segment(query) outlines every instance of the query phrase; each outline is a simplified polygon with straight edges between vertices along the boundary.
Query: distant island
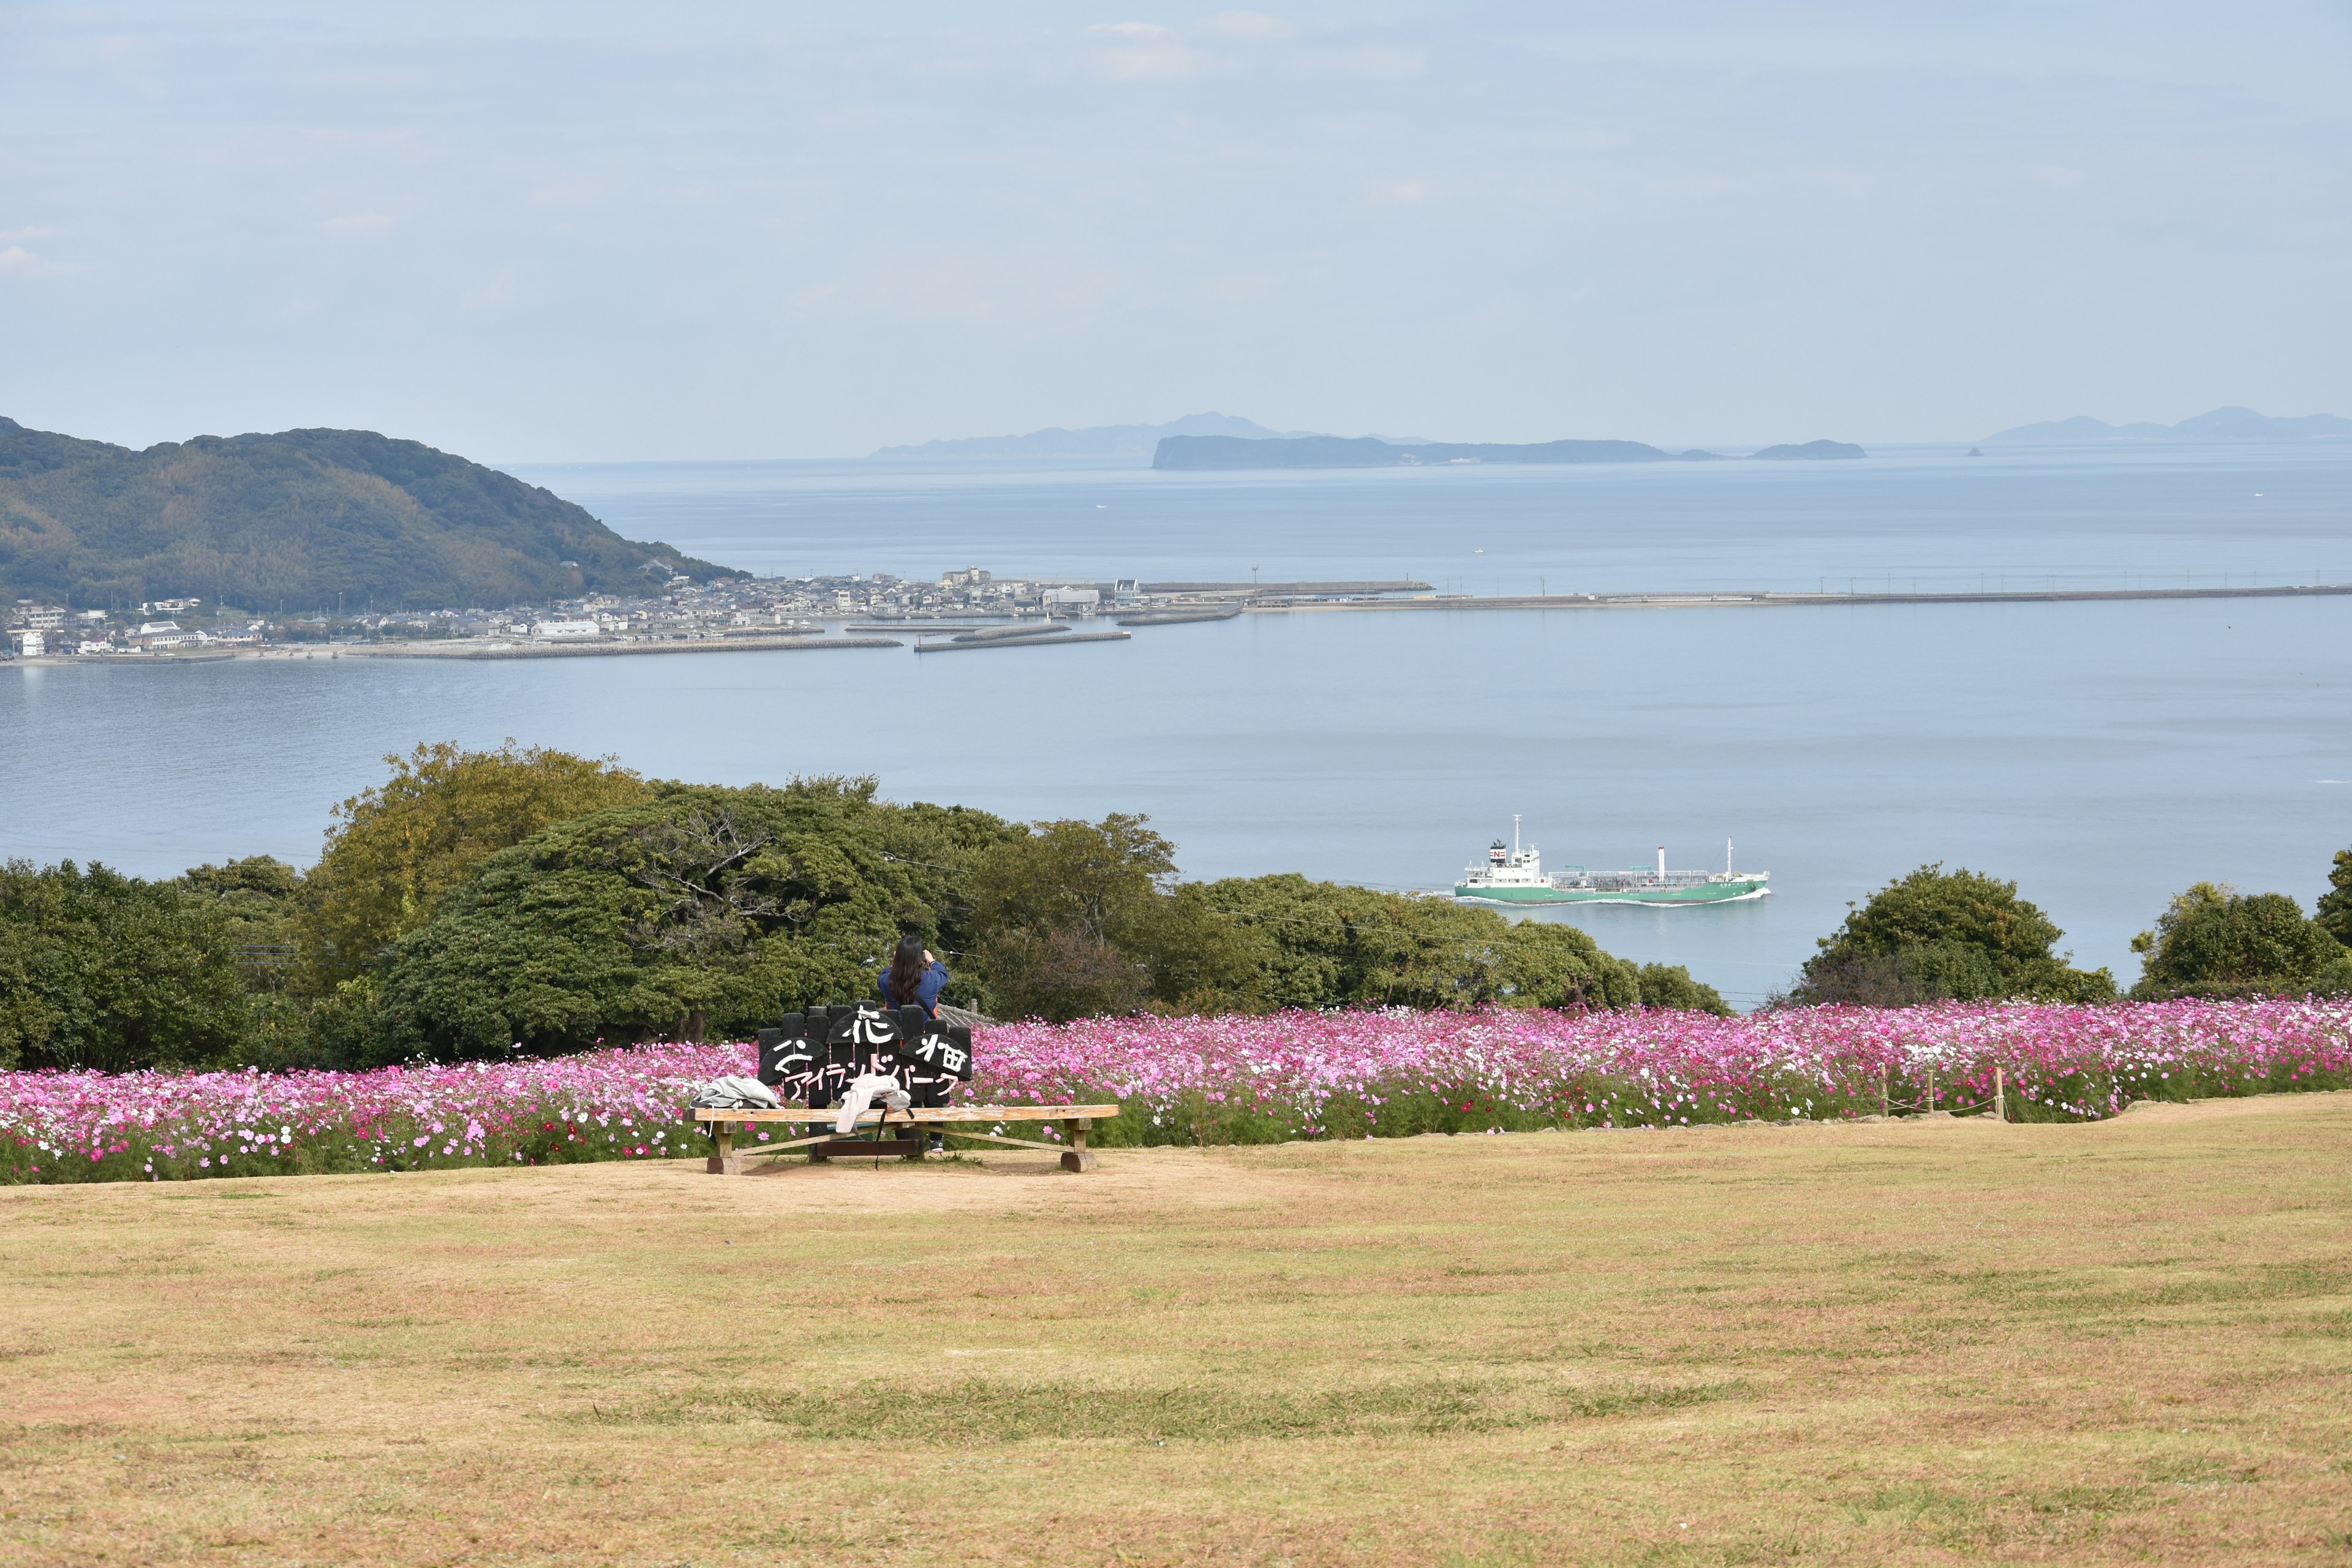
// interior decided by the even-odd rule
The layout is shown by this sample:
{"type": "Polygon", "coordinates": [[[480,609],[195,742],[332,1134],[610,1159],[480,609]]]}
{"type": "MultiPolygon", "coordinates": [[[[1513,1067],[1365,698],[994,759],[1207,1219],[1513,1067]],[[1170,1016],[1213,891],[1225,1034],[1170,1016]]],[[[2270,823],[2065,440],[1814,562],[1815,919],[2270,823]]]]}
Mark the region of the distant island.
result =
{"type": "MultiPolygon", "coordinates": [[[[1549,465],[1723,460],[1720,454],[1696,449],[1673,452],[1632,440],[1564,440],[1529,444],[1392,442],[1371,437],[1354,438],[1321,436],[1252,439],[1223,436],[1173,436],[1161,439],[1151,462],[1154,469],[1204,470],[1440,466],[1460,464],[1549,465]]],[[[1861,447],[1826,440],[1767,447],[1752,456],[1769,459],[1862,458],[1867,455],[1861,447]]]]}
{"type": "Polygon", "coordinates": [[[541,603],[592,592],[646,593],[680,577],[702,583],[731,574],[664,544],[627,542],[576,504],[503,473],[419,444],[365,431],[308,429],[160,444],[142,451],[37,430],[0,417],[0,598],[34,597],[87,608],[119,608],[178,595],[261,610],[332,606],[417,609],[541,603]]]}
{"type": "Polygon", "coordinates": [[[1801,444],[1786,444],[1769,447],[1749,455],[1752,459],[1780,460],[1859,459],[1868,457],[1866,451],[1858,445],[1822,439],[1801,444]]]}
{"type": "Polygon", "coordinates": [[[1276,431],[1243,417],[1207,412],[1157,425],[1116,425],[1071,429],[1052,427],[1018,435],[934,440],[916,445],[884,447],[871,454],[872,459],[927,461],[947,459],[1140,458],[1151,456],[1161,438],[1173,436],[1223,436],[1255,439],[1310,433],[1276,431]]]}
{"type": "Polygon", "coordinates": [[[2086,416],[2017,426],[1984,437],[1982,445],[2068,445],[2297,441],[2352,438],[2352,420],[2321,413],[2299,417],[2273,417],[2233,405],[2169,426],[2142,421],[2116,426],[2086,416]]]}

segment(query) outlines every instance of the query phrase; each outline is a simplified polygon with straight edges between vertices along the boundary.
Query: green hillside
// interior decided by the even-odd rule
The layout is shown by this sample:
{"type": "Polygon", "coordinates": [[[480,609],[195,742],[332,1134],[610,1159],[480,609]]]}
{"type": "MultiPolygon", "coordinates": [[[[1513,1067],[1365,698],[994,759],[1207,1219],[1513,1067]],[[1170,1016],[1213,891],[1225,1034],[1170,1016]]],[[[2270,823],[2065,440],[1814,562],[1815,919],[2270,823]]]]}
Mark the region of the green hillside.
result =
{"type": "Polygon", "coordinates": [[[192,596],[265,611],[331,606],[420,609],[541,602],[586,592],[643,593],[679,573],[699,581],[728,574],[726,569],[683,556],[667,544],[627,542],[577,505],[498,471],[419,444],[363,431],[312,429],[163,444],[141,451],[29,429],[0,417],[0,603],[25,596],[94,608],[123,607],[159,597],[192,596]]]}

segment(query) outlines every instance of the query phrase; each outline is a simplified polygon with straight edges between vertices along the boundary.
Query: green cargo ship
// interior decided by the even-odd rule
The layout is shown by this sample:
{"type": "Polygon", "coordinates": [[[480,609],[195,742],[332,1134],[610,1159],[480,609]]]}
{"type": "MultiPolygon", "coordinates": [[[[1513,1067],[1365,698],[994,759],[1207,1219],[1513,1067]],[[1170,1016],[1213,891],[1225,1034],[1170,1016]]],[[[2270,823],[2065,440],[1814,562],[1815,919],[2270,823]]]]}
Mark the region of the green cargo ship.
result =
{"type": "Polygon", "coordinates": [[[1734,872],[1731,843],[1727,838],[1724,871],[1669,870],[1662,845],[1655,866],[1595,872],[1577,865],[1550,877],[1544,874],[1538,847],[1518,847],[1518,818],[1515,816],[1513,841],[1508,847],[1498,837],[1491,847],[1485,864],[1469,867],[1453,892],[1457,900],[1516,905],[1602,903],[1660,905],[1715,904],[1758,899],[1769,893],[1769,871],[1734,872]]]}

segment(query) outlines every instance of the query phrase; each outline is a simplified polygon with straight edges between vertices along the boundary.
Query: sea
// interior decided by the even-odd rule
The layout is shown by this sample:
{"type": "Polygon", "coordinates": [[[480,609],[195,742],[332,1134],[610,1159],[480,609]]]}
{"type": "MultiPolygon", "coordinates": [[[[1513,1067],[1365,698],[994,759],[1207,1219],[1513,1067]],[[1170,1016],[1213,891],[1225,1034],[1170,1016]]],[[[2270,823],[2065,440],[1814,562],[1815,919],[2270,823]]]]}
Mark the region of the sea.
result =
{"type": "MultiPolygon", "coordinates": [[[[257,852],[310,862],[336,804],[383,777],[383,755],[429,740],[540,744],[614,758],[650,775],[732,784],[825,774],[873,775],[889,797],[964,803],[1029,821],[1142,812],[1173,841],[1191,879],[1293,871],[1392,889],[1443,890],[1498,837],[1539,844],[1549,865],[1737,867],[1771,872],[1769,897],[1724,907],[1552,910],[1627,959],[1685,964],[1742,1007],[1764,1003],[1870,891],[1925,863],[2010,878],[2063,928],[2075,962],[2137,976],[2130,939],[2195,880],[2314,899],[2352,834],[2352,597],[1717,608],[1316,612],[1139,629],[1131,641],[919,657],[903,647],[466,662],[341,658],[0,668],[0,857],[102,862],[146,876],[257,852]]],[[[2352,448],[2317,446],[1874,449],[1867,460],[1174,474],[1130,462],[1014,466],[808,462],[509,466],[618,529],[762,575],[888,573],[911,579],[976,564],[1003,576],[1269,582],[1415,577],[1444,592],[1484,595],[1763,589],[1949,592],[2352,583],[2352,448]]]]}

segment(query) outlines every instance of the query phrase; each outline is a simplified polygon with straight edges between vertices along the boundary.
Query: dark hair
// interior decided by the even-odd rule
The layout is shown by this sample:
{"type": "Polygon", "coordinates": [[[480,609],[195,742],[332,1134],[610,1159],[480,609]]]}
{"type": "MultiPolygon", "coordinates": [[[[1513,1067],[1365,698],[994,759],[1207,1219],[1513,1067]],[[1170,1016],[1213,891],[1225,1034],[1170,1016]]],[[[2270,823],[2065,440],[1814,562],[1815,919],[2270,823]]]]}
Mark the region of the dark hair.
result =
{"type": "Polygon", "coordinates": [[[887,988],[891,1005],[909,1005],[917,1003],[922,980],[928,971],[924,943],[918,935],[908,934],[902,938],[897,947],[887,973],[887,988]]]}

